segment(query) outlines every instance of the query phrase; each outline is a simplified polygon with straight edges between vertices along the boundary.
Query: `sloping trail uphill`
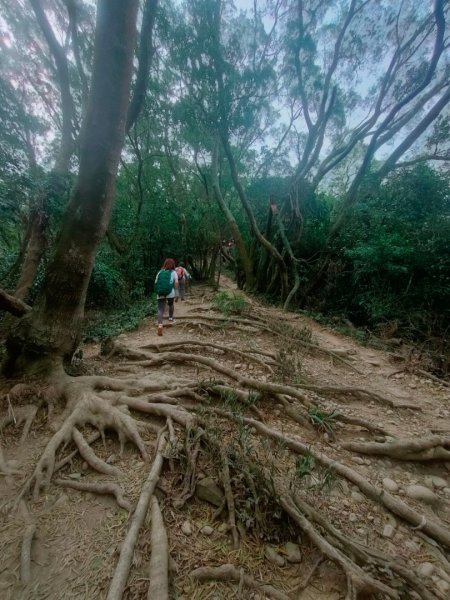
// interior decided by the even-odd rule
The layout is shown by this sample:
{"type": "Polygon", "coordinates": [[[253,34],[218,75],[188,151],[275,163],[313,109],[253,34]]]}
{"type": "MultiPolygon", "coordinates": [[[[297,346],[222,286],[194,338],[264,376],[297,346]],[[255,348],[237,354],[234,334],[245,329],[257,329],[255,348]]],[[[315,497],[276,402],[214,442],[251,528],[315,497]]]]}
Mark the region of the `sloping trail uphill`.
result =
{"type": "Polygon", "coordinates": [[[70,598],[184,599],[259,598],[298,599],[415,598],[444,600],[450,593],[450,411],[448,386],[403,372],[391,377],[398,369],[386,353],[365,349],[301,316],[288,314],[249,299],[249,311],[227,317],[211,308],[212,290],[198,285],[187,302],[177,304],[177,324],[158,337],[153,319],[147,319],[136,332],[124,334],[100,347],[87,347],[81,375],[72,378],[64,374],[43,382],[2,382],[0,477],[2,561],[0,567],[0,597],[5,599],[70,598]]]}

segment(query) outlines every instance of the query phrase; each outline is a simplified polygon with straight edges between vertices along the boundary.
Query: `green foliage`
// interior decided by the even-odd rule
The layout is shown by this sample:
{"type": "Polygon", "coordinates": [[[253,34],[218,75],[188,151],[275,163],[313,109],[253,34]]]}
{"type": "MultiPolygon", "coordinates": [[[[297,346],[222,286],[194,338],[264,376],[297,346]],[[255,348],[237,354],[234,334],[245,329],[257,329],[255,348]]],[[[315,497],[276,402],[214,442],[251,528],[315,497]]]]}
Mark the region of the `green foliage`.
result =
{"type": "Polygon", "coordinates": [[[297,481],[301,481],[306,478],[309,478],[313,471],[315,467],[315,459],[309,452],[303,456],[296,458],[295,469],[295,476],[297,481]]]}
{"type": "Polygon", "coordinates": [[[85,341],[100,341],[107,338],[116,336],[122,332],[136,329],[144,318],[156,314],[156,301],[154,297],[149,300],[144,300],[123,308],[117,309],[91,311],[87,314],[83,337],[85,341]]]}
{"type": "Polygon", "coordinates": [[[336,417],[337,413],[333,411],[329,413],[322,411],[315,406],[308,409],[308,416],[312,425],[320,431],[332,434],[334,430],[336,422],[336,417]]]}
{"type": "Polygon", "coordinates": [[[215,294],[212,302],[215,309],[227,316],[232,315],[242,315],[249,311],[249,303],[243,295],[238,293],[226,291],[222,291],[215,294]]]}

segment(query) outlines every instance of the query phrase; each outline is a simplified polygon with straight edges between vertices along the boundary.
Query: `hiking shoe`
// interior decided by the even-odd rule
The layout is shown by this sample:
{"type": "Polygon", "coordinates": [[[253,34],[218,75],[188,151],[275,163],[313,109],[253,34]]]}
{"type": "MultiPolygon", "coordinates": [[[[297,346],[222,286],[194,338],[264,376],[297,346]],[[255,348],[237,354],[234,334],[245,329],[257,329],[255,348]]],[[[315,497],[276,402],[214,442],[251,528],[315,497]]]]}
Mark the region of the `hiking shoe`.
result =
{"type": "Polygon", "coordinates": [[[168,321],[169,325],[171,325],[175,324],[175,319],[173,318],[169,318],[168,321]]]}
{"type": "Polygon", "coordinates": [[[160,324],[157,329],[157,334],[158,336],[162,336],[163,334],[163,326],[164,325],[160,324]]]}

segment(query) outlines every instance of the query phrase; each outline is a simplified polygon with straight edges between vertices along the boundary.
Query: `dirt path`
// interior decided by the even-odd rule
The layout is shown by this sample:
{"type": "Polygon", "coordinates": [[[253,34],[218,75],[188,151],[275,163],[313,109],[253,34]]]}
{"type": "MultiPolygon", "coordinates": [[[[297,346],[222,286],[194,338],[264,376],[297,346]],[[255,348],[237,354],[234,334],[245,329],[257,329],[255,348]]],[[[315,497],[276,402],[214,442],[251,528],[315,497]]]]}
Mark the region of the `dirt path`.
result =
{"type": "MultiPolygon", "coordinates": [[[[223,407],[241,419],[243,414],[348,466],[378,488],[391,491],[395,497],[406,502],[427,520],[436,520],[444,529],[450,526],[450,461],[421,462],[397,460],[347,451],[345,442],[384,441],[400,438],[422,439],[436,433],[450,439],[450,389],[427,378],[399,372],[387,353],[363,347],[350,338],[334,333],[305,317],[264,306],[250,298],[250,313],[226,319],[211,307],[212,290],[198,285],[185,302],[176,304],[176,325],[164,327],[163,338],[157,338],[154,318],[146,319],[136,331],[119,335],[117,342],[131,351],[131,355],[101,357],[97,346],[86,347],[83,373],[144,380],[172,388],[178,381],[185,390],[183,405],[191,409],[204,391],[219,383],[231,384],[227,374],[214,372],[206,362],[186,362],[174,356],[189,341],[211,344],[202,354],[191,345],[193,355],[217,360],[219,365],[237,375],[233,386],[248,390],[247,379],[265,384],[279,383],[304,389],[305,402],[321,405],[319,418],[337,411],[348,420],[359,419],[373,425],[374,432],[355,424],[326,420],[315,427],[303,425],[288,412],[295,404],[289,394],[261,393],[250,397],[246,410],[236,408],[237,398],[225,395],[220,403],[214,401],[199,412],[204,426],[213,439],[201,448],[193,477],[194,486],[215,477],[220,449],[230,450],[229,462],[238,523],[239,547],[235,549],[228,515],[196,494],[181,505],[179,501],[192,450],[197,446],[196,437],[182,441],[180,426],[176,425],[178,441],[171,446],[156,493],[160,502],[169,540],[170,562],[170,597],[178,599],[272,598],[270,590],[252,589],[239,582],[198,581],[191,576],[193,569],[230,563],[258,580],[271,585],[287,598],[306,600],[336,600],[346,597],[346,581],[341,569],[327,559],[317,566],[303,593],[300,588],[323,553],[276,505],[259,478],[268,473],[275,481],[282,480],[290,490],[299,488],[303,498],[344,534],[356,542],[394,557],[419,576],[431,596],[415,596],[442,599],[450,597],[450,564],[444,559],[446,548],[366,496],[356,484],[336,475],[334,468],[322,469],[312,458],[295,456],[286,445],[264,441],[242,421],[234,428],[207,414],[208,406],[223,407]],[[157,365],[133,355],[146,346],[181,342],[182,346],[157,365]],[[265,490],[258,499],[248,492],[247,465],[239,464],[235,448],[259,461],[261,472],[252,471],[253,483],[265,490]],[[430,491],[431,504],[411,495],[410,487],[419,485],[430,491]],[[364,397],[332,388],[364,389],[370,394],[364,397]],[[287,541],[294,545],[294,556],[289,555],[287,541]]],[[[0,599],[18,599],[105,598],[128,525],[129,514],[111,496],[86,493],[52,484],[34,500],[25,495],[14,511],[11,506],[51,437],[51,424],[63,411],[57,404],[49,420],[47,410],[39,410],[26,442],[20,445],[21,427],[7,426],[0,431],[5,467],[18,473],[0,474],[0,540],[4,557],[0,564],[0,599]],[[21,583],[20,558],[24,533],[30,524],[37,525],[31,548],[31,573],[28,583],[21,583]]],[[[121,471],[114,477],[133,506],[137,501],[150,467],[129,443],[121,456],[115,433],[108,433],[104,444],[99,440],[92,445],[98,456],[121,471]]],[[[138,539],[124,598],[143,599],[148,595],[151,526],[147,517],[138,539]]],[[[96,474],[77,453],[57,475],[73,482],[109,481],[112,477],[96,474]]],[[[385,560],[385,572],[377,575],[403,598],[415,597],[385,560]]],[[[16,403],[4,395],[0,416],[19,413],[23,398],[16,403]]],[[[66,449],[58,449],[57,460],[66,456],[75,448],[70,440],[66,449]]],[[[155,392],[133,396],[158,403],[155,392]]],[[[143,438],[148,449],[155,448],[155,434],[143,438]]],[[[234,283],[223,277],[222,289],[234,292],[234,283]]],[[[151,347],[153,362],[164,348],[151,347]]],[[[104,399],[113,392],[103,389],[104,399]]],[[[85,428],[85,438],[93,431],[85,428]]],[[[374,598],[389,597],[379,593],[374,598]]]]}

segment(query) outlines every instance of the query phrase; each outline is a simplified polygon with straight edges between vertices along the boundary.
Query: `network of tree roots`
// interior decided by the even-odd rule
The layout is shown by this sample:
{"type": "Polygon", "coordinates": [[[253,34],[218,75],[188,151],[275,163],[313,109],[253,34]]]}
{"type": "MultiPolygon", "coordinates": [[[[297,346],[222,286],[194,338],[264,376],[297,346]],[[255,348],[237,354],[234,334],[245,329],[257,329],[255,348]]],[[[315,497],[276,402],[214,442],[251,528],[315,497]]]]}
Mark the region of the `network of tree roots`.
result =
{"type": "Polygon", "coordinates": [[[364,386],[332,385],[312,376],[305,366],[319,360],[333,372],[359,373],[358,363],[319,344],[307,329],[293,320],[281,320],[280,313],[251,301],[251,313],[225,316],[211,309],[209,288],[197,287],[196,296],[169,334],[140,346],[138,336],[107,341],[98,356],[88,356],[73,375],[58,371],[44,381],[2,382],[0,470],[6,493],[2,501],[2,535],[17,515],[22,515],[20,534],[9,540],[18,566],[0,592],[1,597],[33,599],[40,566],[32,561],[33,545],[45,518],[51,518],[52,510],[44,501],[55,486],[76,490],[63,493],[109,495],[116,503],[121,525],[107,530],[111,552],[108,568],[98,570],[98,596],[90,590],[90,581],[77,597],[138,598],[218,598],[222,597],[290,599],[322,597],[311,592],[327,575],[334,574],[339,596],[348,600],[363,598],[447,599],[450,565],[446,557],[450,547],[449,500],[441,490],[434,493],[436,503],[429,505],[382,488],[381,465],[398,465],[444,473],[450,457],[450,434],[446,430],[396,437],[388,423],[391,414],[400,422],[420,422],[420,405],[372,390],[366,377],[364,386]],[[47,442],[32,470],[27,471],[14,460],[15,449],[29,445],[34,435],[47,431],[47,442]],[[299,564],[277,566],[263,557],[265,547],[272,546],[279,550],[289,541],[299,544],[303,558],[299,564]],[[218,507],[200,502],[195,494],[199,482],[207,477],[214,479],[223,497],[218,507]],[[180,524],[188,519],[189,509],[202,511],[203,524],[211,526],[203,535],[191,517],[192,532],[180,533],[180,524]],[[127,488],[127,477],[137,464],[141,471],[140,490],[127,488]],[[360,498],[354,511],[360,520],[359,529],[348,518],[350,498],[360,498]],[[425,577],[418,567],[427,560],[433,564],[433,576],[425,577]],[[203,556],[197,545],[204,538],[210,546],[203,556]],[[394,534],[383,536],[383,527],[391,522],[394,534]],[[381,469],[378,479],[367,465],[381,469]],[[371,407],[370,417],[360,407],[371,407]]]}

